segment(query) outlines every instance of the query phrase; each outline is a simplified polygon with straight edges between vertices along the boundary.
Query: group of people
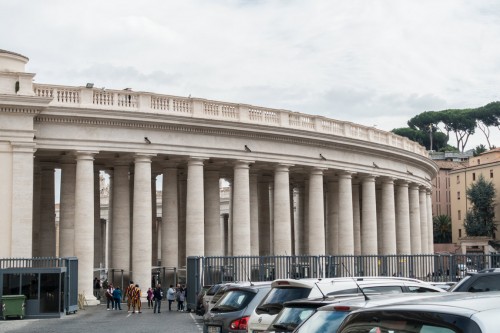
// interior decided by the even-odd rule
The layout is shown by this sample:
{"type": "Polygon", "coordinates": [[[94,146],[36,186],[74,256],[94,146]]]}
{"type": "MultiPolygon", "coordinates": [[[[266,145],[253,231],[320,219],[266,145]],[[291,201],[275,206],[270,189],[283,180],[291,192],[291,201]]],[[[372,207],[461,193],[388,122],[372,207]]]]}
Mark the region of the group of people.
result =
{"type": "MultiPolygon", "coordinates": [[[[122,310],[121,305],[122,297],[125,297],[127,304],[127,311],[130,313],[142,313],[141,290],[138,284],[134,284],[134,282],[130,281],[123,295],[122,290],[118,287],[114,288],[112,284],[106,285],[105,295],[107,303],[107,310],[122,310]]],[[[172,303],[177,302],[177,311],[181,312],[185,311],[186,289],[185,285],[177,284],[177,286],[170,285],[170,286],[166,293],[166,298],[168,302],[169,311],[172,311],[172,303]]],[[[158,283],[155,288],[149,288],[146,293],[147,297],[148,307],[150,309],[152,308],[154,313],[161,313],[161,302],[164,297],[164,292],[159,283],[158,283]]],[[[94,284],[96,290],[97,288],[97,281],[101,282],[95,277],[94,284]]]]}

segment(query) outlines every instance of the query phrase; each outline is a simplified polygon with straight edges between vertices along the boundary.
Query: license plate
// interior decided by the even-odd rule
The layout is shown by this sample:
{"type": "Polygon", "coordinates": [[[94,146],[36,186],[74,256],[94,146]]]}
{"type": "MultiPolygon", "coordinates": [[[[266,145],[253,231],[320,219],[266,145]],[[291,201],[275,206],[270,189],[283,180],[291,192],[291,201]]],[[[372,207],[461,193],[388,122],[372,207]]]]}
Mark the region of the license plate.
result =
{"type": "Polygon", "coordinates": [[[208,333],[219,333],[221,332],[221,328],[218,326],[208,326],[208,333]]]}

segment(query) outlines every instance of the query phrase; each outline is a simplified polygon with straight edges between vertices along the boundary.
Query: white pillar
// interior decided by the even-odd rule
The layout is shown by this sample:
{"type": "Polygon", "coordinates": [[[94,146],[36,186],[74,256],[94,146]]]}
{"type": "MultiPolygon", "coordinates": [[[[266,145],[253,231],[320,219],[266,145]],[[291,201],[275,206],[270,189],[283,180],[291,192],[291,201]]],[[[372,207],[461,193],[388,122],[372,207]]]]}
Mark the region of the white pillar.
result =
{"type": "Polygon", "coordinates": [[[396,199],[396,228],[397,254],[402,254],[407,255],[411,254],[410,220],[409,195],[408,182],[404,181],[400,181],[397,185],[396,190],[397,194],[396,199]]]}
{"type": "Polygon", "coordinates": [[[0,257],[6,258],[11,256],[11,246],[12,224],[12,205],[13,181],[12,168],[13,170],[12,161],[12,151],[9,143],[0,142],[0,199],[0,230],[3,230],[0,233],[0,257]]]}
{"type": "Polygon", "coordinates": [[[352,184],[352,200],[353,214],[354,248],[354,255],[361,255],[361,223],[360,200],[360,186],[357,181],[352,184]]]}
{"type": "Polygon", "coordinates": [[[100,172],[98,167],[94,166],[94,211],[94,259],[93,268],[99,268],[101,263],[102,251],[101,227],[100,214],[100,172]]]}
{"type": "Polygon", "coordinates": [[[264,176],[259,183],[259,193],[258,197],[259,203],[259,255],[266,256],[271,254],[270,229],[271,228],[270,221],[270,211],[269,180],[264,176]]]}
{"type": "Polygon", "coordinates": [[[362,178],[362,214],[361,235],[362,239],[361,246],[361,255],[375,255],[378,253],[377,236],[377,219],[376,200],[375,177],[371,175],[369,175],[362,178]]]}
{"type": "Polygon", "coordinates": [[[76,168],[75,207],[75,254],[78,258],[78,292],[84,294],[88,304],[95,305],[98,303],[93,293],[93,278],[94,274],[93,270],[94,254],[94,168],[93,164],[95,152],[77,151],[76,158],[77,163],[76,168]]]}
{"type": "Polygon", "coordinates": [[[433,254],[434,254],[434,241],[433,226],[432,205],[432,193],[430,189],[427,189],[427,208],[428,240],[428,253],[433,254]]]}
{"type": "Polygon", "coordinates": [[[258,180],[258,174],[253,171],[250,175],[250,221],[251,239],[250,243],[251,248],[250,255],[255,256],[259,256],[259,215],[258,180]]]}
{"type": "Polygon", "coordinates": [[[296,243],[296,255],[304,255],[308,253],[309,247],[308,230],[306,230],[305,219],[304,220],[305,191],[304,184],[303,182],[298,185],[297,190],[295,220],[295,227],[296,231],[295,235],[296,243]]]}
{"type": "Polygon", "coordinates": [[[419,192],[420,219],[421,233],[421,249],[423,254],[427,254],[429,253],[428,244],[428,235],[427,212],[427,207],[426,190],[424,187],[420,187],[419,192]]]}
{"type": "Polygon", "coordinates": [[[175,163],[171,163],[166,166],[163,172],[162,197],[162,241],[161,250],[162,266],[169,267],[178,267],[178,231],[179,218],[178,205],[178,185],[177,166],[175,163]]]}
{"type": "Polygon", "coordinates": [[[394,180],[391,178],[386,178],[382,180],[382,229],[383,235],[382,254],[387,255],[391,255],[396,254],[396,227],[395,210],[394,187],[394,180]]]}
{"type": "Polygon", "coordinates": [[[291,219],[290,215],[289,174],[289,166],[280,164],[276,166],[275,170],[274,185],[274,203],[273,207],[274,221],[274,230],[273,234],[274,238],[274,255],[291,255],[291,219]]]}
{"type": "Polygon", "coordinates": [[[204,188],[205,192],[204,196],[205,198],[205,230],[204,228],[205,236],[205,256],[220,256],[223,254],[222,249],[222,240],[220,230],[220,196],[219,179],[220,181],[219,171],[212,170],[205,172],[205,178],[204,180],[205,184],[204,188]]]}
{"type": "Polygon", "coordinates": [[[151,170],[151,156],[138,154],[134,158],[134,183],[133,206],[132,235],[132,273],[134,282],[140,286],[144,294],[151,283],[152,235],[151,223],[152,219],[151,170]]]}
{"type": "Polygon", "coordinates": [[[409,187],[410,214],[410,223],[411,245],[411,254],[422,254],[421,239],[420,216],[419,193],[419,189],[417,184],[412,183],[409,187]]]}
{"type": "MultiPolygon", "coordinates": [[[[113,196],[113,218],[111,232],[110,264],[113,269],[119,270],[123,269],[126,276],[125,281],[130,277],[131,243],[131,203],[129,165],[127,161],[120,161],[114,166],[112,190],[113,196]]],[[[116,283],[119,281],[113,281],[116,283]]]]}
{"type": "Polygon", "coordinates": [[[188,162],[186,211],[186,257],[193,256],[204,256],[204,206],[203,159],[199,158],[191,158],[188,162]]]}
{"type": "Polygon", "coordinates": [[[158,253],[159,249],[158,234],[159,229],[158,225],[157,214],[156,181],[157,174],[152,173],[151,182],[151,211],[152,215],[151,220],[152,242],[152,247],[151,245],[152,253],[152,258],[151,260],[152,266],[158,266],[158,253]]]}
{"type": "Polygon", "coordinates": [[[339,254],[339,184],[337,179],[333,180],[333,179],[328,181],[328,193],[327,197],[328,203],[327,207],[328,211],[327,217],[328,215],[327,228],[327,254],[331,255],[335,255],[339,254]]]}
{"type": "Polygon", "coordinates": [[[184,169],[179,175],[178,186],[179,213],[178,232],[178,260],[179,266],[184,266],[186,263],[186,253],[187,239],[186,235],[187,197],[187,175],[184,169]]]}
{"type": "Polygon", "coordinates": [[[319,168],[313,168],[309,174],[309,199],[308,203],[309,209],[308,208],[309,218],[308,217],[309,225],[309,231],[308,235],[309,251],[310,255],[326,255],[325,246],[325,232],[324,209],[323,180],[323,170],[319,168]]]}
{"type": "Polygon", "coordinates": [[[34,186],[33,201],[33,231],[32,240],[33,244],[32,255],[34,257],[40,257],[40,210],[41,206],[40,202],[41,198],[41,174],[40,167],[39,163],[35,159],[36,163],[35,164],[34,181],[33,188],[34,186]]]}
{"type": "Polygon", "coordinates": [[[60,207],[59,230],[60,237],[59,250],[60,257],[69,257],[74,256],[74,246],[75,232],[74,228],[75,218],[75,195],[76,173],[76,165],[74,161],[64,161],[61,165],[61,176],[60,199],[60,207]]]}
{"type": "Polygon", "coordinates": [[[353,218],[352,195],[352,177],[350,172],[339,172],[339,199],[338,203],[340,208],[339,210],[338,249],[340,255],[354,255],[354,237],[353,218]]]}
{"type": "Polygon", "coordinates": [[[237,161],[234,166],[233,207],[233,255],[236,256],[250,255],[250,238],[251,234],[250,225],[250,201],[249,178],[249,161],[237,161]]]}

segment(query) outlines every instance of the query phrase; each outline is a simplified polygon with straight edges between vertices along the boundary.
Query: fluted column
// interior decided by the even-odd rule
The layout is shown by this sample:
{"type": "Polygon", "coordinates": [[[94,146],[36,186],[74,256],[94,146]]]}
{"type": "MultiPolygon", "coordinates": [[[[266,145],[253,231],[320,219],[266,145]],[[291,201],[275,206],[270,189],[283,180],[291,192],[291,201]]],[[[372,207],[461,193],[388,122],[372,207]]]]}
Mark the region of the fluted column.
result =
{"type": "Polygon", "coordinates": [[[273,234],[274,238],[274,255],[291,255],[291,219],[290,215],[289,176],[289,165],[279,165],[275,167],[274,188],[274,207],[273,211],[274,215],[274,230],[273,234]]]}
{"type": "MultiPolygon", "coordinates": [[[[120,161],[114,167],[113,187],[112,192],[114,197],[112,202],[113,206],[113,218],[111,232],[110,264],[113,269],[122,270],[123,268],[127,280],[130,276],[129,274],[131,269],[130,265],[131,245],[131,220],[130,215],[131,211],[130,196],[129,164],[125,161],[120,161]]],[[[118,283],[118,281],[113,282],[118,283]]]]}
{"type": "Polygon", "coordinates": [[[361,235],[362,239],[361,246],[361,255],[375,255],[378,253],[377,240],[377,221],[376,200],[375,177],[371,175],[369,175],[362,178],[362,212],[361,235]]]}
{"type": "Polygon", "coordinates": [[[59,253],[60,257],[69,257],[74,256],[74,244],[75,232],[74,228],[75,218],[75,196],[76,174],[76,164],[72,161],[64,161],[61,166],[60,206],[59,231],[60,234],[59,253]]]}
{"type": "Polygon", "coordinates": [[[259,256],[259,211],[258,188],[258,174],[253,171],[250,175],[250,212],[251,248],[250,255],[255,256],[259,256]]]}
{"type": "Polygon", "coordinates": [[[432,193],[430,189],[427,189],[427,212],[428,232],[428,253],[433,254],[434,254],[434,239],[433,226],[432,205],[432,193]]]}
{"type": "Polygon", "coordinates": [[[41,192],[40,213],[41,217],[40,222],[40,256],[45,257],[53,257],[56,255],[55,214],[54,177],[54,169],[52,165],[42,164],[42,177],[41,192]]]}
{"type": "Polygon", "coordinates": [[[219,171],[212,170],[210,171],[206,171],[204,180],[205,184],[204,190],[205,190],[205,235],[205,256],[218,256],[222,255],[222,240],[220,230],[220,204],[219,171]]]}
{"type": "Polygon", "coordinates": [[[139,285],[144,293],[151,282],[152,235],[151,224],[152,218],[151,169],[151,156],[138,154],[134,158],[134,182],[133,205],[132,236],[132,273],[134,282],[139,285]]]}
{"type": "Polygon", "coordinates": [[[233,255],[238,256],[246,255],[250,254],[250,202],[249,179],[249,161],[237,161],[234,166],[233,207],[233,255]]]}
{"type": "Polygon", "coordinates": [[[93,294],[93,278],[94,274],[93,270],[94,256],[94,168],[93,164],[95,152],[77,151],[76,158],[77,163],[76,168],[75,207],[75,254],[78,258],[78,292],[83,294],[89,304],[97,304],[96,298],[93,294]]]}
{"type": "Polygon", "coordinates": [[[360,190],[359,192],[360,186],[357,180],[352,185],[352,200],[353,214],[354,248],[354,255],[361,255],[361,228],[360,195],[360,190]]]}
{"type": "Polygon", "coordinates": [[[162,197],[162,241],[161,250],[162,266],[171,267],[178,267],[178,225],[179,221],[178,208],[178,183],[177,166],[175,163],[171,163],[166,166],[163,172],[162,197]]]}
{"type": "Polygon", "coordinates": [[[308,210],[309,216],[308,220],[309,222],[309,231],[308,235],[309,251],[309,255],[325,255],[325,235],[323,187],[323,170],[319,168],[313,168],[309,174],[309,200],[308,204],[309,208],[308,210]]]}
{"type": "Polygon", "coordinates": [[[266,256],[271,254],[270,229],[271,228],[270,221],[270,208],[269,185],[269,181],[267,177],[263,177],[260,181],[258,187],[259,193],[258,197],[259,203],[259,255],[266,256]]]}
{"type": "Polygon", "coordinates": [[[382,254],[389,255],[396,254],[396,228],[395,211],[394,188],[394,183],[393,179],[389,178],[385,178],[382,182],[382,229],[383,235],[382,254]]]}
{"type": "Polygon", "coordinates": [[[417,184],[412,183],[409,187],[410,214],[410,223],[411,245],[411,254],[422,254],[421,239],[420,216],[419,193],[419,189],[417,184]]]}
{"type": "Polygon", "coordinates": [[[204,256],[204,208],[203,159],[199,158],[191,158],[188,162],[187,188],[186,211],[186,257],[193,256],[204,256]]]}
{"type": "Polygon", "coordinates": [[[404,181],[399,181],[396,187],[397,196],[396,197],[396,230],[397,254],[411,254],[410,220],[409,195],[408,182],[404,181]]]}
{"type": "Polygon", "coordinates": [[[354,255],[354,236],[353,219],[352,196],[352,178],[351,173],[345,172],[339,172],[339,208],[339,226],[338,241],[339,245],[338,250],[340,255],[354,255]]]}
{"type": "Polygon", "coordinates": [[[328,193],[327,197],[328,203],[327,208],[328,213],[327,228],[327,254],[331,255],[335,255],[339,254],[339,184],[337,179],[332,179],[328,181],[328,193]]]}
{"type": "Polygon", "coordinates": [[[421,233],[421,250],[423,254],[427,254],[429,253],[428,248],[428,236],[427,213],[427,207],[426,190],[424,187],[420,187],[419,192],[420,219],[421,233]]]}

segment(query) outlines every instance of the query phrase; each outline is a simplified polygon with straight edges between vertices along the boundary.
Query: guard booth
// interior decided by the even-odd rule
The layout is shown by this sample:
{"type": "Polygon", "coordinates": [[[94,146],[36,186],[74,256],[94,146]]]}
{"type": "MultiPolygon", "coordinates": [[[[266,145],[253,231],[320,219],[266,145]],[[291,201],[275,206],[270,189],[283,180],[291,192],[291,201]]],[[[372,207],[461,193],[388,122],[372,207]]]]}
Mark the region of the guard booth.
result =
{"type": "Polygon", "coordinates": [[[25,318],[57,318],[67,314],[76,312],[78,309],[78,292],[77,288],[78,274],[78,261],[76,257],[70,258],[56,258],[0,259],[0,296],[15,295],[24,295],[26,299],[25,318]]]}

